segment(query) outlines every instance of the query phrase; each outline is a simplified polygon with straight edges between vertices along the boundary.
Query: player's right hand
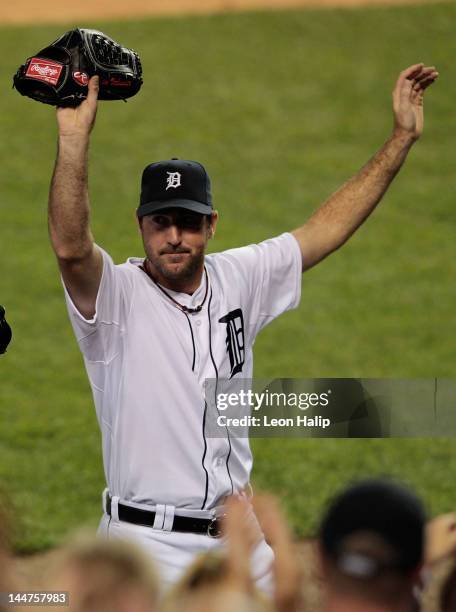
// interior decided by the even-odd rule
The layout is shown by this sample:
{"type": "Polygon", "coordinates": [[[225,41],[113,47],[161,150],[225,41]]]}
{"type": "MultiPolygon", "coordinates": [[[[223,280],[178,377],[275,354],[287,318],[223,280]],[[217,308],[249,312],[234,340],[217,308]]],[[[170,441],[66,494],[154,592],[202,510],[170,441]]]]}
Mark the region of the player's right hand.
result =
{"type": "Polygon", "coordinates": [[[94,126],[97,112],[97,103],[99,88],[99,76],[93,76],[89,81],[87,98],[78,106],[74,108],[66,107],[57,107],[57,120],[60,137],[88,137],[94,126]]]}

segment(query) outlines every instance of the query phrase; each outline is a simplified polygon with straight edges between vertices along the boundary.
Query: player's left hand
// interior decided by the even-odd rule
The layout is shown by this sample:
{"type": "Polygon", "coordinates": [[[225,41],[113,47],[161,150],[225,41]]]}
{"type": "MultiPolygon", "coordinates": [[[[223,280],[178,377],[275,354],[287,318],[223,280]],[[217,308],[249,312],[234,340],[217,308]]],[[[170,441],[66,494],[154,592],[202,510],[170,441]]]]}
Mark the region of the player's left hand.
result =
{"type": "Polygon", "coordinates": [[[422,134],[424,121],[423,110],[424,91],[435,82],[439,75],[434,66],[429,67],[425,67],[423,63],[419,63],[411,66],[401,72],[396,83],[393,93],[394,126],[395,132],[410,136],[413,140],[417,140],[422,134]]]}

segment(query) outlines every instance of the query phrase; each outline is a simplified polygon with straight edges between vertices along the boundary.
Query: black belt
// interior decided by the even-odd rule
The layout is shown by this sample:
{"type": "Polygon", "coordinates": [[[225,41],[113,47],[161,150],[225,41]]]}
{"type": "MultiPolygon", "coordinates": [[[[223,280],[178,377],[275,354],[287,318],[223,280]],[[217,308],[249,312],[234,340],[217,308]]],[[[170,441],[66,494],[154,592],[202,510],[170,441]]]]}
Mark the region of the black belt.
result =
{"type": "MultiPolygon", "coordinates": [[[[221,521],[215,517],[207,519],[181,516],[174,515],[173,522],[170,531],[179,532],[187,532],[207,535],[214,538],[218,538],[222,536],[221,521]]],[[[118,520],[149,527],[154,527],[156,512],[133,507],[118,503],[118,520]]],[[[106,497],[106,512],[111,517],[111,498],[108,494],[106,497]]]]}

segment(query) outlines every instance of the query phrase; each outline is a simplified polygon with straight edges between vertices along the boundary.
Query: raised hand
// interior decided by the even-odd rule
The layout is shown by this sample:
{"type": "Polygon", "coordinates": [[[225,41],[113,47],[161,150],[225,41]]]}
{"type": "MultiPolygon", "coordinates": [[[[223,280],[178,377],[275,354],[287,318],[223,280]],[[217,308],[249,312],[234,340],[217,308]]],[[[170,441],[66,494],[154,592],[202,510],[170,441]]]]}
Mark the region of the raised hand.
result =
{"type": "Polygon", "coordinates": [[[249,506],[246,501],[238,497],[230,497],[226,503],[226,516],[224,522],[224,533],[227,539],[227,568],[225,581],[226,586],[245,594],[250,594],[253,590],[253,582],[250,565],[250,555],[255,544],[261,535],[256,521],[252,520],[253,514],[249,512],[249,506]]]}
{"type": "Polygon", "coordinates": [[[423,108],[424,91],[438,79],[439,74],[434,67],[425,67],[423,63],[419,63],[411,66],[401,72],[396,83],[393,93],[394,126],[396,132],[402,132],[416,140],[422,135],[424,121],[423,108]]]}
{"type": "Polygon", "coordinates": [[[253,498],[254,509],[265,538],[273,549],[275,554],[274,568],[275,584],[274,601],[277,612],[293,612],[302,609],[301,594],[302,575],[291,532],[285,517],[277,501],[273,496],[264,494],[253,498]]]}
{"type": "Polygon", "coordinates": [[[75,136],[80,136],[84,137],[89,135],[93,128],[95,122],[97,109],[97,102],[99,87],[99,76],[94,76],[89,80],[88,89],[88,94],[87,99],[83,101],[80,105],[74,108],[66,107],[61,107],[57,108],[57,119],[60,137],[75,136]]]}
{"type": "Polygon", "coordinates": [[[425,562],[429,564],[436,563],[450,556],[456,556],[456,511],[438,516],[427,523],[426,531],[425,562]]]}

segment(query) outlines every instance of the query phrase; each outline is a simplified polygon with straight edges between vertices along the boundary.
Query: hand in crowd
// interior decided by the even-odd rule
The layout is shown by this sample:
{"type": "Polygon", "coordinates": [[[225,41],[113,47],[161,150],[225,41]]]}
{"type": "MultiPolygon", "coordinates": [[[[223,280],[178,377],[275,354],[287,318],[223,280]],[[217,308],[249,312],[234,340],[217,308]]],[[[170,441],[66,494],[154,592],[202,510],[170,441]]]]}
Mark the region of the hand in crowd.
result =
{"type": "Polygon", "coordinates": [[[301,603],[300,597],[302,582],[302,574],[299,564],[291,531],[287,521],[275,497],[268,495],[262,495],[254,498],[253,506],[266,540],[273,549],[275,556],[273,572],[274,572],[275,584],[274,600],[276,608],[279,612],[292,612],[298,609],[301,603]]]}
{"type": "Polygon", "coordinates": [[[451,555],[456,555],[456,512],[440,515],[428,522],[426,529],[425,564],[432,565],[451,555]]]}

